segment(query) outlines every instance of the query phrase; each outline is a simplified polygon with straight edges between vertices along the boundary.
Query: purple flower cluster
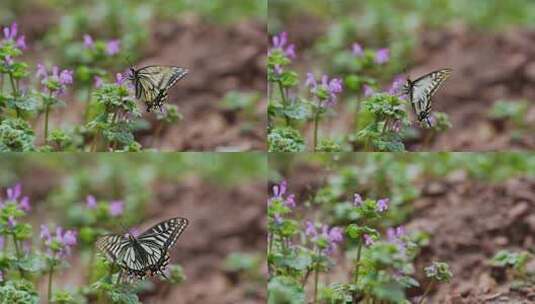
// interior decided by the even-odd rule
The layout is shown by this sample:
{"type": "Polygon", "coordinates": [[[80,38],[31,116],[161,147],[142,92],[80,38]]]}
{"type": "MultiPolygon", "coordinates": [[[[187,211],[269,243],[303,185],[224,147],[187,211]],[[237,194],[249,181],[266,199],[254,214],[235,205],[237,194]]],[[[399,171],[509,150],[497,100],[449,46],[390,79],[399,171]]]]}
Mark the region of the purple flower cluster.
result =
{"type": "Polygon", "coordinates": [[[287,183],[284,179],[282,182],[278,184],[273,186],[273,195],[271,199],[270,198],[270,202],[274,200],[278,200],[282,201],[283,204],[289,208],[293,208],[296,206],[295,199],[295,195],[293,194],[289,194],[289,195],[285,197],[285,195],[287,191],[287,183]]]}
{"type": "MultiPolygon", "coordinates": [[[[112,56],[119,53],[121,48],[120,40],[116,39],[107,42],[105,51],[108,56],[112,56]]],[[[83,43],[85,48],[90,49],[94,48],[95,44],[93,39],[89,34],[85,34],[83,37],[83,43]]]]}
{"type": "Polygon", "coordinates": [[[323,75],[320,83],[317,82],[313,74],[314,73],[307,73],[307,78],[304,84],[309,87],[312,94],[317,95],[320,89],[325,90],[328,95],[327,99],[323,100],[321,106],[326,107],[331,107],[336,104],[337,94],[339,94],[343,91],[342,80],[338,78],[333,78],[329,80],[328,75],[323,75]]]}
{"type": "Polygon", "coordinates": [[[364,50],[360,44],[358,43],[354,43],[352,46],[352,53],[354,56],[361,57],[364,55],[364,50]]]}
{"type": "Polygon", "coordinates": [[[272,48],[281,50],[288,58],[294,59],[296,58],[295,45],[293,44],[288,44],[288,36],[287,32],[282,32],[272,38],[272,48]]]}
{"type": "MultiPolygon", "coordinates": [[[[29,212],[31,209],[29,198],[28,196],[22,196],[22,186],[19,182],[16,185],[6,190],[6,199],[4,200],[0,200],[0,208],[3,208],[6,203],[11,202],[16,203],[18,208],[19,209],[25,212],[29,212]]],[[[15,224],[14,219],[10,218],[9,221],[13,223],[13,225],[15,224]]]]}
{"type": "Polygon", "coordinates": [[[64,231],[60,226],[56,227],[55,234],[51,233],[47,225],[41,225],[40,237],[44,240],[44,243],[48,254],[54,257],[59,258],[63,258],[70,255],[72,247],[76,246],[77,240],[77,235],[76,231],[72,230],[68,230],[64,231]]]}
{"type": "MultiPolygon", "coordinates": [[[[374,62],[377,64],[382,64],[387,63],[390,59],[390,50],[387,48],[381,48],[375,52],[374,62]]],[[[352,44],[352,54],[357,57],[363,57],[364,55],[364,48],[358,43],[356,42],[352,44]]]]}
{"type": "Polygon", "coordinates": [[[398,248],[400,252],[404,253],[406,248],[404,241],[401,238],[405,235],[405,231],[403,227],[399,226],[400,227],[393,228],[389,228],[387,231],[387,238],[388,242],[395,244],[398,248]]]}
{"type": "Polygon", "coordinates": [[[66,69],[60,71],[59,66],[53,66],[51,73],[50,75],[46,68],[43,64],[37,64],[37,71],[36,76],[41,79],[41,84],[46,84],[49,80],[56,81],[60,84],[59,90],[53,91],[52,94],[59,94],[59,95],[64,93],[67,86],[72,84],[74,80],[73,77],[74,71],[66,69]]]}
{"type": "Polygon", "coordinates": [[[393,95],[397,95],[401,93],[401,90],[405,82],[405,80],[403,76],[399,75],[394,78],[392,85],[389,89],[388,92],[388,94],[393,95]]]}
{"type": "Polygon", "coordinates": [[[387,48],[381,48],[383,49],[379,49],[376,53],[375,58],[374,60],[376,64],[383,64],[388,62],[390,58],[390,50],[387,48]]]}
{"type": "Polygon", "coordinates": [[[353,203],[355,207],[359,207],[362,206],[363,200],[360,194],[356,193],[355,193],[353,197],[353,203]]]}
{"type": "Polygon", "coordinates": [[[10,41],[15,42],[15,45],[19,48],[25,50],[27,47],[25,39],[25,36],[23,35],[18,36],[18,27],[16,22],[13,22],[10,27],[4,27],[3,30],[4,38],[6,41],[10,41]]]}
{"type": "MultiPolygon", "coordinates": [[[[122,215],[124,212],[124,205],[123,201],[117,200],[110,202],[108,206],[108,212],[110,216],[115,217],[122,215]]],[[[86,207],[89,209],[95,209],[97,206],[97,202],[94,196],[89,194],[86,198],[86,207]]]]}
{"type": "Polygon", "coordinates": [[[387,210],[389,206],[389,199],[387,198],[383,198],[385,199],[379,199],[377,202],[377,211],[379,212],[383,212],[387,211],[387,210]]]}
{"type": "Polygon", "coordinates": [[[322,250],[322,254],[329,255],[335,252],[337,247],[343,240],[343,229],[339,227],[333,227],[329,228],[326,224],[322,225],[319,232],[315,224],[309,220],[305,220],[305,235],[311,238],[312,241],[316,241],[320,238],[327,240],[328,244],[326,248],[322,250]]]}

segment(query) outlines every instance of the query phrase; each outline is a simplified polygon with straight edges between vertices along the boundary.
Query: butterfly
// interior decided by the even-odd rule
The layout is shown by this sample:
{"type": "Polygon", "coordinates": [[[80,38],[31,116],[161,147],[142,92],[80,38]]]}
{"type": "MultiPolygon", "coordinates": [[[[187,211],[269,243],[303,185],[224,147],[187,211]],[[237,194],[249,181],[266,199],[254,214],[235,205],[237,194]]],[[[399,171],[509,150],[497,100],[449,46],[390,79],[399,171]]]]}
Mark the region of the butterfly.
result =
{"type": "Polygon", "coordinates": [[[404,94],[408,95],[410,102],[419,122],[423,124],[424,120],[430,128],[432,125],[430,117],[432,106],[431,99],[441,85],[450,75],[452,70],[450,69],[440,69],[424,75],[413,81],[408,78],[401,91],[404,94]]]}
{"type": "Polygon", "coordinates": [[[131,66],[128,78],[134,84],[136,98],[145,101],[147,112],[159,108],[162,112],[162,107],[168,99],[168,90],[177,82],[185,77],[188,73],[188,69],[179,67],[171,66],[152,65],[137,69],[131,66]]]}
{"type": "Polygon", "coordinates": [[[125,235],[112,234],[106,235],[98,239],[96,243],[96,247],[107,256],[106,257],[121,268],[119,279],[120,279],[124,270],[130,277],[142,279],[147,275],[153,276],[160,275],[167,279],[163,271],[169,262],[169,250],[176,242],[179,237],[188,225],[188,219],[177,217],[160,222],[136,237],[129,233],[125,235]]]}

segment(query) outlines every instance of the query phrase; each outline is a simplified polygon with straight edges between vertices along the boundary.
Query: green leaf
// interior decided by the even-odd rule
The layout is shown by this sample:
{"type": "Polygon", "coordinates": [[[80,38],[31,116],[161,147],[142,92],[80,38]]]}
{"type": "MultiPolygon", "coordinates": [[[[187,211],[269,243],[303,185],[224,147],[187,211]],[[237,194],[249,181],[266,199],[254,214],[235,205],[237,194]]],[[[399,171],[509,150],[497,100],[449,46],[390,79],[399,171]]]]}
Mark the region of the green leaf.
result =
{"type": "Polygon", "coordinates": [[[305,296],[304,289],[294,280],[292,278],[280,276],[275,277],[271,278],[268,284],[268,304],[301,304],[305,303],[305,296]]]}

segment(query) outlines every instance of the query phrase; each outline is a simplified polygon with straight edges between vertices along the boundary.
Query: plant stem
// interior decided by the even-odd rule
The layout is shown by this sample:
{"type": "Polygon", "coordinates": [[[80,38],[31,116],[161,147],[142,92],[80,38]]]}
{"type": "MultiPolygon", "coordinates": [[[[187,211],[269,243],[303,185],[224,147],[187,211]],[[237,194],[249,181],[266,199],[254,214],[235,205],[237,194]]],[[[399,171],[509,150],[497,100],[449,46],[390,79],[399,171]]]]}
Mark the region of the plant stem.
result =
{"type": "MultiPolygon", "coordinates": [[[[285,107],[288,106],[288,103],[284,89],[284,88],[281,81],[276,82],[278,83],[280,93],[283,104],[285,107]]],[[[286,124],[288,127],[290,124],[290,119],[287,115],[283,115],[285,116],[286,124]]]]}
{"type": "Polygon", "coordinates": [[[317,255],[318,255],[314,271],[315,271],[314,276],[314,291],[313,302],[314,304],[317,303],[318,281],[319,283],[319,260],[321,256],[321,253],[320,248],[317,248],[317,255]]]}
{"type": "Polygon", "coordinates": [[[320,111],[318,106],[318,109],[315,114],[314,121],[314,128],[313,149],[314,153],[317,149],[318,137],[318,130],[320,111]]]}
{"type": "MultiPolygon", "coordinates": [[[[18,261],[21,257],[21,253],[19,248],[18,243],[16,239],[14,233],[12,236],[13,240],[14,248],[15,246],[15,251],[17,259],[18,261]]],[[[18,269],[21,277],[24,278],[25,276],[24,270],[19,266],[18,265],[18,269]]]]}
{"type": "Polygon", "coordinates": [[[361,237],[357,250],[357,256],[355,261],[354,280],[353,284],[355,285],[355,291],[354,291],[352,299],[353,299],[353,304],[356,304],[358,300],[358,291],[357,287],[359,276],[360,261],[361,257],[362,245],[362,239],[361,237]]]}
{"type": "MultiPolygon", "coordinates": [[[[9,73],[9,77],[12,89],[12,93],[15,98],[19,97],[18,96],[18,92],[17,87],[15,83],[14,79],[11,73],[9,73]]],[[[19,110],[18,108],[15,108],[16,112],[16,116],[18,119],[20,115],[19,110]]]]}
{"type": "Polygon", "coordinates": [[[93,247],[93,250],[92,248],[91,253],[89,263],[89,268],[86,280],[87,280],[87,284],[90,284],[93,276],[93,266],[95,258],[96,252],[93,247]]]}
{"type": "Polygon", "coordinates": [[[50,267],[48,282],[48,293],[47,295],[48,303],[51,303],[52,291],[52,281],[54,268],[52,264],[50,267]]]}
{"type": "Polygon", "coordinates": [[[44,141],[46,145],[48,142],[48,130],[49,114],[50,106],[47,104],[45,108],[45,116],[44,137],[44,141]]]}
{"type": "Polygon", "coordinates": [[[420,299],[418,303],[418,304],[422,304],[426,296],[427,296],[431,289],[433,285],[433,281],[431,281],[427,286],[425,291],[424,292],[424,293],[420,299]]]}

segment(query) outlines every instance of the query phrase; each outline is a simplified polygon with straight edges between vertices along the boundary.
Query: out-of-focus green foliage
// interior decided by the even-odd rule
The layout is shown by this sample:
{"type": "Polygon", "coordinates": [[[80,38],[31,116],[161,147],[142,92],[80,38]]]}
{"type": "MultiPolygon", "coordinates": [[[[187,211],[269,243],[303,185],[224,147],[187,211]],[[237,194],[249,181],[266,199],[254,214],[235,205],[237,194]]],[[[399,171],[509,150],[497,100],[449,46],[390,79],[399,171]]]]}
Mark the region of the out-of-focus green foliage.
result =
{"type": "Polygon", "coordinates": [[[446,23],[454,23],[460,21],[479,28],[501,28],[512,25],[533,25],[532,21],[535,15],[535,2],[528,0],[469,0],[398,0],[394,1],[388,0],[296,0],[292,1],[280,0],[270,0],[269,7],[269,22],[273,30],[278,31],[277,27],[298,15],[312,15],[320,17],[326,20],[339,20],[345,16],[352,15],[354,22],[359,24],[360,30],[369,30],[380,31],[385,29],[390,30],[420,26],[442,26],[446,23]]]}

